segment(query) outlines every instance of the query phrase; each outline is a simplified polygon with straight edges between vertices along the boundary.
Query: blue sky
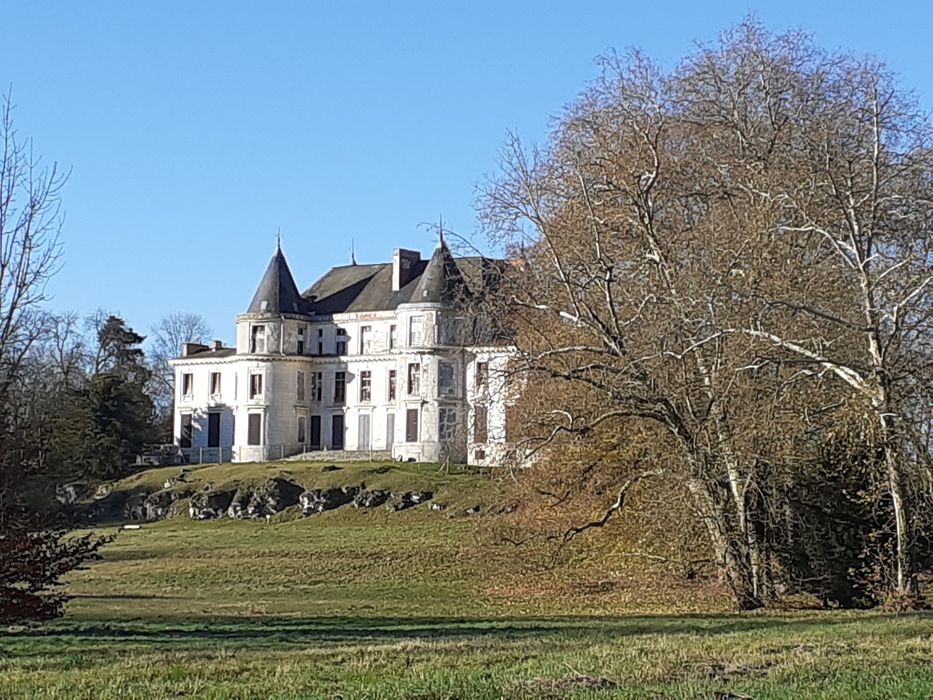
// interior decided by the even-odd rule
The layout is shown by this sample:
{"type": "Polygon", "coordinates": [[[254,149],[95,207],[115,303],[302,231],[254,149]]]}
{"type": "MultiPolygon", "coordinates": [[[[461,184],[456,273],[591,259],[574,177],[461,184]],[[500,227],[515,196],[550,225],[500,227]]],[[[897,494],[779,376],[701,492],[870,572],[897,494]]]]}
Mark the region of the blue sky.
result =
{"type": "Polygon", "coordinates": [[[496,169],[497,153],[510,129],[530,141],[543,141],[550,120],[595,74],[593,58],[611,48],[638,46],[667,65],[753,11],[771,29],[804,28],[823,46],[879,55],[919,94],[925,109],[933,108],[933,3],[783,2],[320,2],[30,2],[5,3],[0,51],[0,87],[12,85],[19,131],[34,138],[38,153],[74,170],[64,193],[65,266],[51,284],[54,308],[85,313],[100,307],[117,312],[143,333],[166,312],[191,311],[203,313],[221,339],[232,341],[234,316],[245,309],[274,249],[277,229],[300,288],[306,287],[331,265],[347,263],[352,239],[360,262],[388,261],[395,246],[432,250],[435,236],[421,225],[443,217],[446,226],[468,236],[474,229],[474,187],[496,169]]]}

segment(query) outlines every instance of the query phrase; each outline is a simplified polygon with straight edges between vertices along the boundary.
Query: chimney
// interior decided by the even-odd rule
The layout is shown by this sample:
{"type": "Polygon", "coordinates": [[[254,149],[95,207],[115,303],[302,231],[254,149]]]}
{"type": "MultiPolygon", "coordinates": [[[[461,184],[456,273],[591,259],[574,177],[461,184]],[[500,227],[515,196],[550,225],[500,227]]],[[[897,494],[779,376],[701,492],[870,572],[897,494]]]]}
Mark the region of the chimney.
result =
{"type": "Polygon", "coordinates": [[[198,343],[182,343],[182,357],[186,357],[199,352],[207,350],[209,348],[206,345],[198,343]]]}
{"type": "Polygon", "coordinates": [[[221,340],[217,340],[215,339],[212,343],[212,350],[217,351],[223,349],[223,344],[221,340]]]}
{"type": "Polygon", "coordinates": [[[404,249],[395,249],[393,256],[393,270],[392,287],[393,291],[398,291],[411,280],[415,265],[420,261],[420,252],[404,249]]]}

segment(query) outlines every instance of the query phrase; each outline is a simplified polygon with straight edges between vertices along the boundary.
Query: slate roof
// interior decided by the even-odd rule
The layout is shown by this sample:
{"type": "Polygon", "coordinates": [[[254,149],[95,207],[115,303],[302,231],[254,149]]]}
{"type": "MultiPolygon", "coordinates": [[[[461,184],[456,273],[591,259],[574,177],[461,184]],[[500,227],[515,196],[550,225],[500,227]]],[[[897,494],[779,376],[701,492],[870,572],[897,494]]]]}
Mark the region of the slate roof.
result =
{"type": "Polygon", "coordinates": [[[246,313],[305,313],[309,311],[307,302],[303,300],[279,245],[276,250],[246,313]]]}
{"type": "Polygon", "coordinates": [[[413,265],[408,282],[397,291],[392,290],[393,263],[355,264],[334,267],[301,294],[298,289],[280,247],[276,251],[246,313],[311,313],[324,315],[350,312],[390,311],[405,303],[449,303],[487,286],[495,275],[501,273],[501,261],[475,257],[454,257],[443,239],[429,260],[421,260],[413,265]]]}
{"type": "Polygon", "coordinates": [[[236,355],[236,348],[230,347],[226,347],[219,349],[213,349],[208,347],[201,350],[197,350],[184,357],[178,359],[211,359],[231,357],[236,355]]]}

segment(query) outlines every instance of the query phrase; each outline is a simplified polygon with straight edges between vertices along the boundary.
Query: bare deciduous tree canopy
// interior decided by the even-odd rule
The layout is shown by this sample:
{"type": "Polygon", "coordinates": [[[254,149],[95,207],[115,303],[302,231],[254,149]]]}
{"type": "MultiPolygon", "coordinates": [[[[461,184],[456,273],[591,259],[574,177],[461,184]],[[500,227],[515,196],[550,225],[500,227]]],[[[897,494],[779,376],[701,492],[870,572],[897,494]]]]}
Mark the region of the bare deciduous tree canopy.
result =
{"type": "MultiPolygon", "coordinates": [[[[524,398],[529,454],[545,464],[576,444],[622,434],[643,421],[662,427],[670,438],[654,447],[653,463],[682,484],[739,608],[758,607],[774,595],[773,536],[778,485],[843,423],[861,425],[860,439],[881,449],[894,526],[890,589],[903,599],[917,595],[917,505],[929,497],[928,462],[930,359],[931,224],[933,220],[933,141],[930,123],[882,66],[872,60],[824,53],[798,32],[775,36],[751,20],[724,34],[717,44],[698,50],[668,74],[638,52],[602,59],[602,74],[563,115],[546,148],[528,148],[513,138],[504,150],[501,175],[486,187],[480,202],[488,233],[514,253],[515,263],[483,311],[513,334],[528,387],[524,398]]],[[[629,485],[658,471],[652,465],[618,465],[620,482],[629,485]]]]}

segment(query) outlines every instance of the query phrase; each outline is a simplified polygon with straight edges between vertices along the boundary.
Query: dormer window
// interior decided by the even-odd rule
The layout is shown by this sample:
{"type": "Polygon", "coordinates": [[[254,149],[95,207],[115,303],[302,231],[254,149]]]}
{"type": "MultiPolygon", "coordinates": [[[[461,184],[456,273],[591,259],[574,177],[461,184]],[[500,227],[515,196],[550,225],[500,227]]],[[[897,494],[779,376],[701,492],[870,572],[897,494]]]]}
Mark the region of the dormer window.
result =
{"type": "Polygon", "coordinates": [[[266,344],[265,325],[261,324],[251,326],[250,351],[252,353],[265,353],[266,349],[266,344]]]}

